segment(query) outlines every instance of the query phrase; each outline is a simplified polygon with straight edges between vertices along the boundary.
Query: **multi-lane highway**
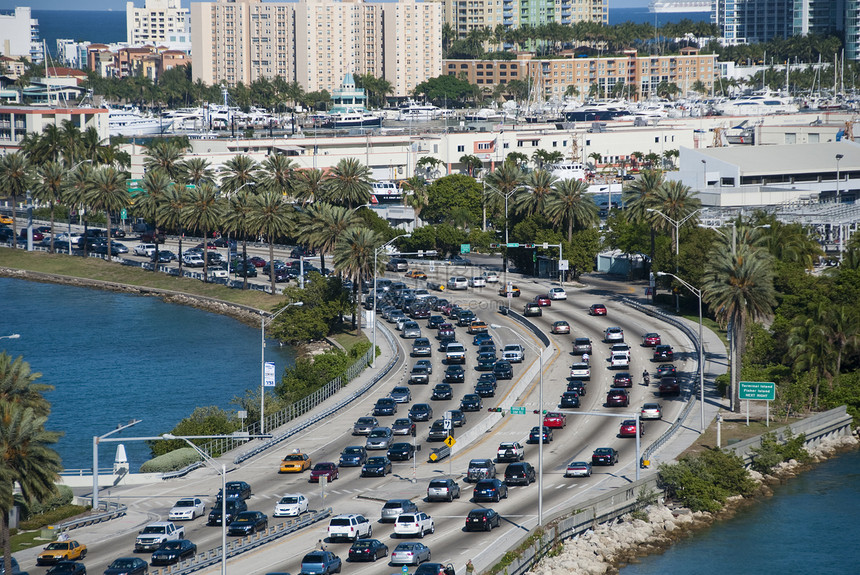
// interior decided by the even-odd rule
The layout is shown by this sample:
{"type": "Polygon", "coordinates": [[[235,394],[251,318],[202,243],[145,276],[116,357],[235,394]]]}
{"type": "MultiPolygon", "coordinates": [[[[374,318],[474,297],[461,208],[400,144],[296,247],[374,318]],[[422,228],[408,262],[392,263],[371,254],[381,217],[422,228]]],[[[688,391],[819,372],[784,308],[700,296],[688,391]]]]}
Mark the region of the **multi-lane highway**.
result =
{"type": "MultiPolygon", "coordinates": [[[[610,293],[588,288],[568,289],[568,298],[543,308],[543,316],[529,319],[548,334],[553,321],[564,320],[571,324],[570,335],[549,335],[555,352],[543,367],[543,405],[539,405],[537,377],[514,403],[527,407],[526,415],[507,415],[480,439],[458,451],[452,459],[428,464],[429,450],[441,444],[426,442],[430,422],[419,423],[416,441],[422,448],[414,471],[412,462],[394,462],[392,475],[382,478],[360,478],[360,468],[341,468],[339,479],[323,487],[307,482],[308,474],[278,475],[279,461],[294,448],[309,454],[314,462],[337,461],[344,446],[364,444],[364,438],[351,435],[353,424],[360,416],[370,415],[377,399],[386,396],[395,385],[405,385],[414,359],[409,358],[412,340],[396,339],[403,348],[403,359],[372,391],[334,417],[231,471],[227,480],[246,480],[254,489],[248,508],[270,514],[270,525],[282,520],[271,517],[275,502],[284,493],[301,493],[310,498],[311,509],[331,507],[334,513],[361,513],[373,522],[373,536],[393,549],[401,541],[393,537],[393,525],[378,522],[383,503],[390,498],[410,498],[435,520],[435,533],[422,539],[432,550],[433,561],[451,562],[460,574],[469,559],[479,569],[486,567],[537,523],[538,485],[511,487],[508,498],[498,503],[471,503],[472,485],[463,480],[470,458],[493,458],[500,441],[518,441],[526,446],[525,460],[538,468],[538,446],[526,443],[530,429],[539,422],[534,409],[554,410],[567,387],[570,364],[580,358],[571,354],[574,337],[589,337],[593,343],[590,380],[579,411],[634,413],[646,402],[659,401],[664,409],[663,421],[647,421],[643,446],[661,434],[680,413],[681,399],[656,397],[656,377],[649,388],[641,385],[643,369],[653,370],[652,349],[640,346],[643,334],[656,331],[675,348],[676,365],[684,380],[695,367],[694,347],[680,332],[613,301],[610,293]],[[608,367],[609,345],[601,341],[606,327],[619,325],[632,349],[629,371],[633,376],[629,408],[603,407],[614,374],[608,367]],[[502,514],[501,528],[488,532],[464,533],[463,526],[469,510],[487,505],[502,514]],[[450,476],[463,488],[461,498],[452,502],[430,503],[423,501],[429,479],[450,476]],[[588,316],[589,305],[603,302],[609,310],[605,317],[588,316]]],[[[554,430],[554,440],[544,445],[543,517],[574,507],[576,501],[633,480],[636,469],[634,438],[618,438],[619,418],[568,415],[566,428],[554,430]],[[620,463],[612,467],[595,467],[590,478],[564,478],[567,463],[575,459],[590,460],[594,448],[611,446],[620,452],[620,463]]],[[[475,312],[482,321],[511,328],[490,330],[498,347],[527,340],[526,362],[514,365],[514,379],[500,381],[496,397],[484,399],[484,412],[468,413],[466,428],[487,416],[486,408],[498,405],[537,358],[533,348],[542,344],[511,318],[496,312],[506,301],[498,296],[498,286],[443,293],[445,298],[475,312]]],[[[135,486],[112,491],[135,512],[146,512],[151,520],[164,519],[173,502],[181,496],[202,496],[210,508],[221,479],[208,468],[160,485],[135,486]]],[[[301,558],[325,537],[327,520],[230,561],[231,573],[299,572],[301,558]]],[[[472,393],[477,377],[475,348],[464,327],[457,327],[457,340],[467,346],[466,383],[453,384],[454,398],[446,401],[431,401],[432,387],[443,380],[445,366],[433,332],[421,321],[423,333],[435,343],[429,385],[411,385],[412,403],[431,403],[436,419],[446,410],[458,408],[463,394],[472,393]]],[[[131,555],[136,532],[127,532],[99,541],[86,541],[90,550],[85,562],[90,573],[101,573],[113,558],[131,555]]],[[[186,524],[187,536],[203,551],[220,546],[220,528],[206,526],[205,517],[186,524]]],[[[517,280],[523,296],[513,300],[513,308],[519,311],[538,294],[546,293],[549,283],[517,280]]],[[[378,564],[344,564],[343,573],[393,573],[400,568],[383,566],[378,564]]],[[[349,543],[328,543],[328,548],[346,561],[349,543]]],[[[379,417],[383,426],[406,414],[409,404],[401,404],[396,416],[379,417]]],[[[24,564],[31,573],[40,575],[44,569],[24,564]]],[[[503,477],[506,463],[497,463],[498,474],[503,477]]],[[[436,278],[447,279],[443,273],[437,265],[436,278]]]]}

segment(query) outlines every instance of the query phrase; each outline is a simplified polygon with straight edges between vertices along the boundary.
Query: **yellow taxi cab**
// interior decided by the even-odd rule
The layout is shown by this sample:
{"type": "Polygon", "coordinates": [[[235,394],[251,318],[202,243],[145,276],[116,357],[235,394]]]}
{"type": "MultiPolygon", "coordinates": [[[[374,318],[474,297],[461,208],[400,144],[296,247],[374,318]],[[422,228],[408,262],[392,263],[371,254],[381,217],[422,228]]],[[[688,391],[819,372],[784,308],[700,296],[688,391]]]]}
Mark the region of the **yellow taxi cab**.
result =
{"type": "Polygon", "coordinates": [[[476,320],[471,322],[467,332],[470,334],[487,333],[488,329],[488,325],[484,322],[479,320],[476,320]]]}
{"type": "Polygon", "coordinates": [[[297,451],[287,455],[282,461],[279,472],[282,473],[300,473],[310,468],[311,464],[311,458],[306,454],[297,451]]]}
{"type": "Polygon", "coordinates": [[[405,274],[405,277],[423,280],[427,280],[427,275],[423,271],[417,270],[411,270],[405,274]]]}
{"type": "Polygon", "coordinates": [[[13,224],[13,219],[12,217],[0,214],[0,224],[11,225],[13,224]]]}
{"type": "Polygon", "coordinates": [[[512,297],[520,297],[521,293],[517,285],[509,284],[507,286],[503,285],[499,288],[499,292],[498,292],[500,296],[507,297],[509,290],[512,297]]]}
{"type": "Polygon", "coordinates": [[[68,540],[64,541],[55,541],[46,546],[43,551],[37,558],[37,565],[43,565],[54,564],[60,561],[72,561],[85,558],[87,551],[87,547],[74,540],[68,540]]]}

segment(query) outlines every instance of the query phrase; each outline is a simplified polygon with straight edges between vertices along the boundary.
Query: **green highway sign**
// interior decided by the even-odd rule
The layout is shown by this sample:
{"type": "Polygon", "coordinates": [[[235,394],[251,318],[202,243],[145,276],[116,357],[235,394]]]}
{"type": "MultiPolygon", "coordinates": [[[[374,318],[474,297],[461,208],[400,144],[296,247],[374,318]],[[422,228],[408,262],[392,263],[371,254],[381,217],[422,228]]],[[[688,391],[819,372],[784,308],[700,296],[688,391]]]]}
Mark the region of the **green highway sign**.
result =
{"type": "Polygon", "coordinates": [[[513,406],[510,408],[510,412],[512,415],[517,414],[526,414],[526,408],[522,406],[513,406]]]}
{"type": "Polygon", "coordinates": [[[470,252],[470,244],[461,244],[460,249],[461,247],[461,254],[471,253],[470,252]]]}
{"type": "Polygon", "coordinates": [[[739,384],[739,400],[754,400],[775,401],[775,382],[751,382],[741,381],[739,384]]]}

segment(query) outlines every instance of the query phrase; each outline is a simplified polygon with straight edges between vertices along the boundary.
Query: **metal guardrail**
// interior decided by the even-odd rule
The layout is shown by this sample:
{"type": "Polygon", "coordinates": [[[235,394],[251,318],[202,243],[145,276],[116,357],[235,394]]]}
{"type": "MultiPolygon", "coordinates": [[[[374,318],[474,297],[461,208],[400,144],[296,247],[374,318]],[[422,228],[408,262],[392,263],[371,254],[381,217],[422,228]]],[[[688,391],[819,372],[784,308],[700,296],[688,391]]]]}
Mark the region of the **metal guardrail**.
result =
{"type": "MultiPolygon", "coordinates": [[[[281,524],[270,527],[264,532],[228,542],[226,549],[227,558],[231,558],[252,550],[327,518],[332,515],[332,507],[319,511],[310,513],[306,517],[294,519],[281,524]]],[[[150,571],[150,575],[186,575],[220,563],[222,559],[222,547],[218,546],[189,560],[161,569],[150,571]]]]}
{"type": "Polygon", "coordinates": [[[167,472],[162,473],[161,478],[163,480],[171,479],[181,477],[186,475],[192,471],[205,465],[203,461],[198,461],[187,466],[181,469],[175,471],[167,472]]]}
{"type": "MultiPolygon", "coordinates": [[[[695,387],[689,391],[686,405],[678,417],[669,428],[656,440],[643,450],[640,463],[650,459],[653,453],[667,442],[681,426],[691,411],[695,403],[696,398],[695,387]]],[[[683,322],[650,306],[622,297],[618,298],[622,303],[676,327],[682,331],[693,343],[698,350],[699,348],[698,337],[695,331],[683,322]]],[[[698,384],[700,371],[704,369],[704,365],[698,364],[693,380],[698,384]]]]}
{"type": "MultiPolygon", "coordinates": [[[[66,469],[62,470],[59,474],[60,476],[65,477],[92,476],[92,468],[87,468],[79,469],[75,469],[66,469]]],[[[99,468],[98,473],[100,475],[110,475],[114,473],[114,467],[107,467],[105,468],[99,468]]]]}
{"type": "MultiPolygon", "coordinates": [[[[301,424],[289,429],[283,433],[275,436],[250,450],[234,457],[234,463],[238,464],[270,448],[339,411],[363,395],[390,372],[401,356],[400,349],[393,337],[388,330],[378,322],[381,331],[395,352],[391,360],[367,383],[350,395],[332,407],[314,416],[301,424]]],[[[330,397],[341,387],[337,386],[335,390],[328,394],[323,399],[330,397]]],[[[337,379],[326,386],[336,383],[337,379]]]]}
{"type": "Polygon", "coordinates": [[[111,501],[102,501],[99,507],[101,509],[103,505],[106,511],[84,517],[68,521],[55,526],[57,532],[68,531],[82,527],[99,523],[123,516],[127,510],[127,506],[111,501]]]}

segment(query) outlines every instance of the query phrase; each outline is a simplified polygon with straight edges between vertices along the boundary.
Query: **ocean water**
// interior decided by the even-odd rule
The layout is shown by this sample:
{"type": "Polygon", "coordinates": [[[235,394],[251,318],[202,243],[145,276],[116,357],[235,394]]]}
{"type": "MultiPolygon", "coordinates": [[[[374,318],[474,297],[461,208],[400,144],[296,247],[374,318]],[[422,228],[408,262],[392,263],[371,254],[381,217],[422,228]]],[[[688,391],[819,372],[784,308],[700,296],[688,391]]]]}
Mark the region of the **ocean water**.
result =
{"type": "MultiPolygon", "coordinates": [[[[135,437],[158,436],[171,430],[179,420],[191,414],[196,407],[213,405],[227,409],[236,409],[229,403],[234,397],[244,395],[245,389],[259,389],[261,380],[260,331],[231,318],[185,306],[165,303],[157,298],[0,278],[0,299],[4,303],[0,321],[0,335],[21,334],[17,339],[0,338],[0,350],[29,362],[32,371],[43,373],[39,381],[56,387],[46,395],[53,405],[46,429],[65,432],[56,447],[66,469],[92,467],[92,438],[136,418],[143,422],[113,437],[135,437]]],[[[275,362],[277,375],[294,362],[295,349],[268,342],[265,360],[275,362]]],[[[124,444],[133,470],[150,457],[145,442],[135,441],[124,444]]],[[[100,467],[111,466],[117,443],[104,443],[99,453],[100,467]]]]}
{"type": "MultiPolygon", "coordinates": [[[[51,54],[56,54],[56,42],[57,38],[103,43],[124,42],[127,38],[125,9],[111,11],[77,10],[33,10],[32,14],[39,22],[40,38],[44,40],[51,54]]],[[[709,13],[694,13],[656,14],[649,13],[647,7],[615,8],[609,7],[609,23],[614,24],[628,21],[661,25],[670,22],[677,22],[685,18],[695,21],[708,21],[710,17],[709,13]]]]}
{"type": "Polygon", "coordinates": [[[675,544],[662,554],[645,558],[620,570],[620,575],[695,575],[727,573],[773,575],[854,574],[860,572],[860,546],[857,541],[857,518],[860,514],[860,452],[853,451],[831,459],[775,488],[774,495],[742,510],[730,520],[719,522],[711,527],[675,544]]]}

